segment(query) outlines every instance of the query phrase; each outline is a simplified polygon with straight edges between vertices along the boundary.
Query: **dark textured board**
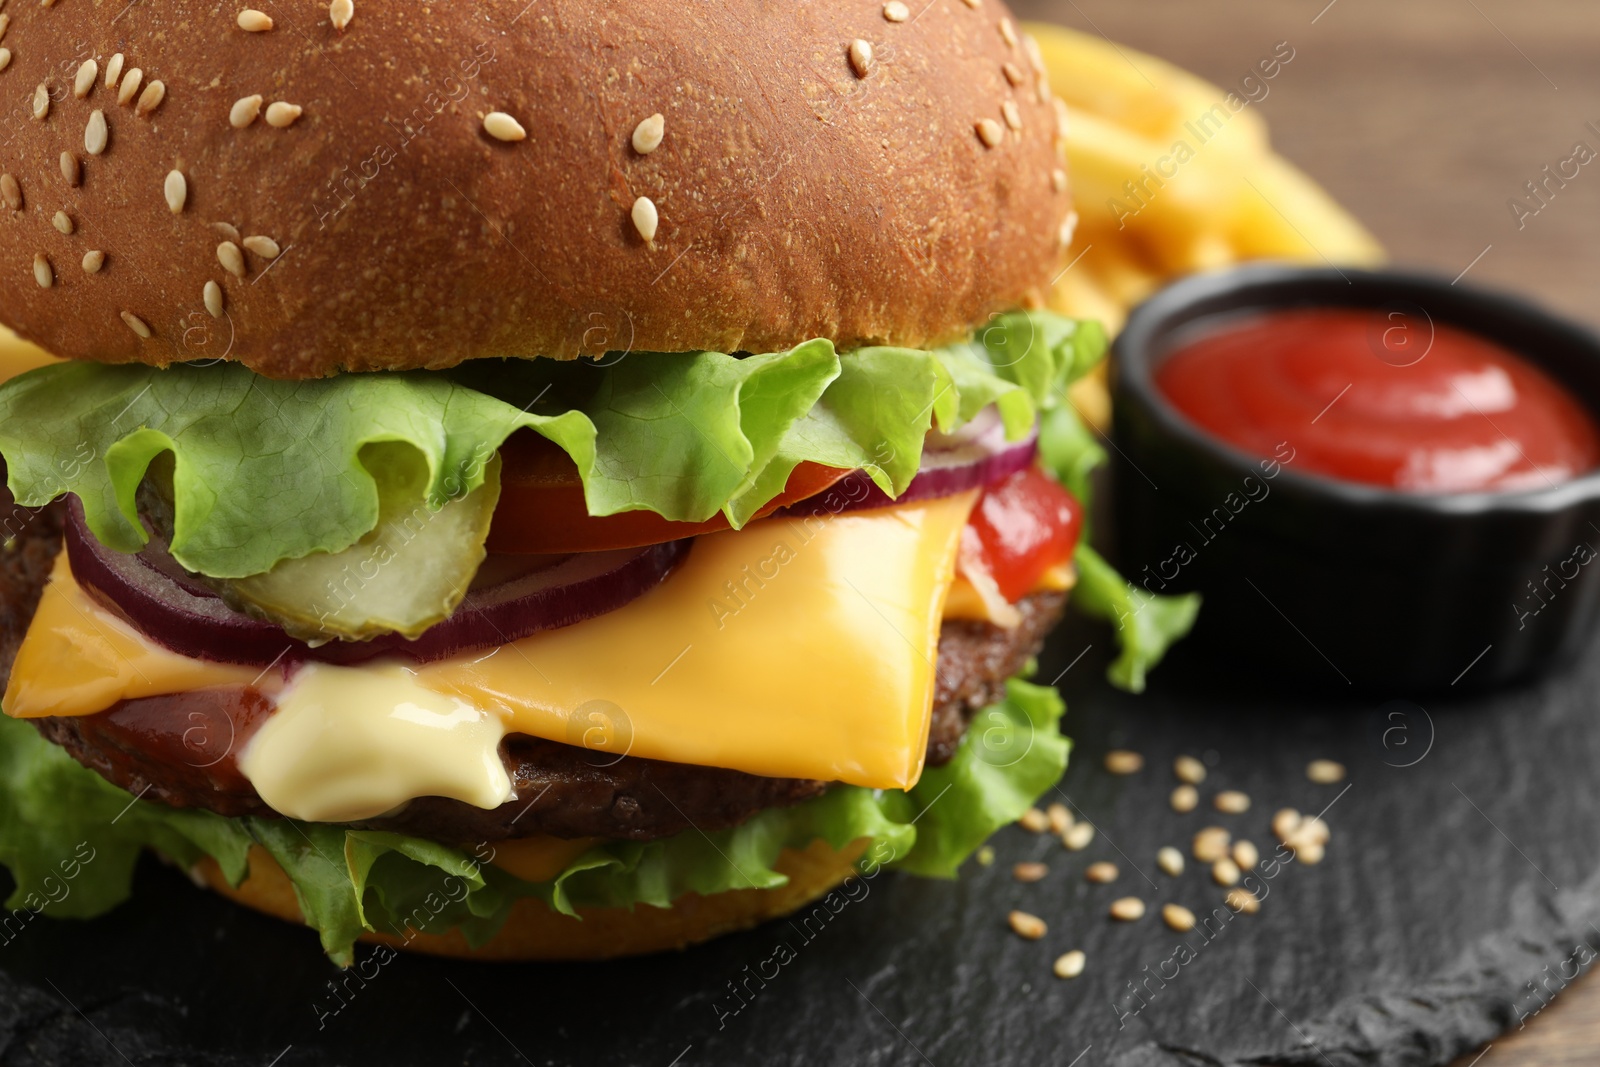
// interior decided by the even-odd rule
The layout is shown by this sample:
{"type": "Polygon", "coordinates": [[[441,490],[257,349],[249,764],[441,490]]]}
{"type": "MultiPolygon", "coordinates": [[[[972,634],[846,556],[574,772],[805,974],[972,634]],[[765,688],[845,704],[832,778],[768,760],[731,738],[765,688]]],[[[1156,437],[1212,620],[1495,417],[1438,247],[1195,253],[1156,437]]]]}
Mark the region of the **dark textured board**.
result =
{"type": "Polygon", "coordinates": [[[1536,1011],[1600,947],[1600,718],[1600,657],[1538,683],[1459,701],[1373,702],[1330,692],[1324,699],[1249,693],[1250,650],[1205,672],[1175,662],[1137,699],[1100,683],[1108,633],[1076,622],[1057,634],[1041,663],[1042,679],[1060,678],[1078,751],[1059,791],[1101,831],[1081,854],[1013,826],[996,837],[994,866],[969,863],[958,880],[943,883],[887,874],[862,882],[811,921],[779,922],[684,953],[608,964],[492,966],[366,955],[355,976],[341,976],[320,957],[312,935],[232,907],[152,862],[141,871],[136,898],[114,914],[86,925],[37,920],[0,949],[0,1064],[163,1064],[584,1064],[1016,1064],[1147,1065],[1248,1064],[1441,1064],[1536,1011]],[[1154,852],[1213,822],[1249,836],[1270,856],[1268,820],[1279,805],[1314,811],[1326,805],[1334,839],[1321,866],[1287,865],[1271,878],[1262,912],[1219,923],[1215,935],[1173,933],[1158,920],[1155,905],[1174,899],[1201,914],[1223,896],[1194,862],[1177,881],[1157,871],[1154,852]],[[1200,810],[1180,817],[1168,808],[1172,757],[1187,751],[1213,764],[1200,810]],[[1100,769],[1102,752],[1124,744],[1147,755],[1145,771],[1122,779],[1100,769]],[[1005,914],[1017,906],[1049,920],[1045,940],[1027,943],[1007,931],[1005,914]],[[1304,764],[1321,755],[1344,760],[1352,773],[1341,786],[1311,785],[1304,764]],[[1109,901],[1127,893],[1152,902],[1150,915],[1131,926],[1107,919],[1109,901]],[[1075,946],[1088,952],[1088,972],[1073,982],[1052,978],[1050,960],[1075,946]],[[1241,788],[1255,800],[1244,816],[1217,815],[1208,800],[1218,788],[1241,788]],[[1009,865],[1024,858],[1046,860],[1051,874],[1033,886],[1012,882],[1009,865]],[[1086,884],[1083,868],[1105,858],[1123,868],[1114,886],[1086,884]]]}

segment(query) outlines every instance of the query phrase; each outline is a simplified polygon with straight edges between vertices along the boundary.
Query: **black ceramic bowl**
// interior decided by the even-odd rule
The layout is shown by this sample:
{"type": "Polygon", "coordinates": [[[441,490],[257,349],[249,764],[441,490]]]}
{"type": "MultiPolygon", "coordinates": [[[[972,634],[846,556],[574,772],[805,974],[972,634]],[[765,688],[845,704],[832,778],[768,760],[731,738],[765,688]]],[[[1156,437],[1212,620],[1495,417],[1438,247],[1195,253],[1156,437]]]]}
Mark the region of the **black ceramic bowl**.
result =
{"type": "Polygon", "coordinates": [[[1504,345],[1552,374],[1592,412],[1600,413],[1600,338],[1523,300],[1419,274],[1291,267],[1266,264],[1188,278],[1164,289],[1134,310],[1115,345],[1116,540],[1124,574],[1154,592],[1202,591],[1205,600],[1189,654],[1205,656],[1215,670],[1291,681],[1315,688],[1357,687],[1380,694],[1494,685],[1547,666],[1584,648],[1600,611],[1600,471],[1532,492],[1423,495],[1333,479],[1284,466],[1275,470],[1189,421],[1158,391],[1152,375],[1164,357],[1207,324],[1245,313],[1299,307],[1381,308],[1426,331],[1428,322],[1451,324],[1504,345]]]}

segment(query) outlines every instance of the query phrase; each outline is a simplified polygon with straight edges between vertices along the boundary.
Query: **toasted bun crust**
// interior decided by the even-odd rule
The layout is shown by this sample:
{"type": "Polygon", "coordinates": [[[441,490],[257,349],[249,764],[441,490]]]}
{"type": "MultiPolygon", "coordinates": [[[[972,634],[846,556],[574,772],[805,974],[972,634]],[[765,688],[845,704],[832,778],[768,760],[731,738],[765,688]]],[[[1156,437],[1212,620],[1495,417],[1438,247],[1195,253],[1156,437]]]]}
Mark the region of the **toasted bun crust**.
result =
{"type": "MultiPolygon", "coordinates": [[[[365,934],[363,940],[428,954],[499,961],[606,959],[679,949],[792,913],[826,894],[855,872],[854,863],[865,850],[866,841],[856,841],[839,852],[818,839],[805,850],[784,850],[773,867],[789,877],[789,883],[779,888],[734,890],[710,896],[685,895],[668,910],[655,907],[580,909],[581,920],[560,914],[533,898],[517,902],[505,926],[489,943],[473,949],[455,929],[442,936],[419,934],[409,938],[380,934],[365,934]]],[[[231,886],[208,857],[194,871],[211,888],[241,904],[292,923],[301,923],[301,913],[286,873],[263,849],[251,850],[249,877],[238,887],[231,886]]]]}
{"type": "Polygon", "coordinates": [[[267,5],[274,27],[249,33],[237,23],[243,4],[166,0],[12,5],[0,81],[8,137],[0,161],[0,273],[9,294],[0,315],[23,335],[68,358],[156,364],[222,357],[284,379],[369,369],[442,368],[476,356],[594,356],[606,351],[775,350],[821,335],[846,348],[875,342],[923,346],[965,334],[997,310],[1039,303],[1059,264],[1070,207],[1058,153],[1058,120],[1032,44],[1020,37],[999,0],[890,4],[875,0],[727,5],[641,0],[620,7],[583,0],[488,0],[443,4],[358,1],[342,33],[330,23],[329,4],[267,5]],[[631,145],[636,124],[660,112],[665,139],[646,155],[631,145]],[[527,131],[522,141],[497,140],[485,115],[504,111],[527,131]],[[649,242],[632,219],[639,196],[653,201],[660,224],[649,242]],[[206,312],[206,283],[222,287],[223,317],[206,312]],[[239,129],[252,110],[235,102],[260,94],[261,114],[239,129]],[[856,38],[872,45],[870,63],[850,54],[856,38]],[[91,251],[105,254],[97,273],[80,265],[91,251]]]}

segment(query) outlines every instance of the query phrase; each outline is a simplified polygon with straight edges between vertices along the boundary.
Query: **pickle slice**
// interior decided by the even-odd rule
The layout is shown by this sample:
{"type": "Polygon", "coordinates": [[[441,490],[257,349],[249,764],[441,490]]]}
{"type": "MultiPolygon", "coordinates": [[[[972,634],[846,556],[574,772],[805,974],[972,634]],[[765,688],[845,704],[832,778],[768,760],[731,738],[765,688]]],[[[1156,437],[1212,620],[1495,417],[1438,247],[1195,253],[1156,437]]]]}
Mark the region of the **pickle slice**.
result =
{"type": "Polygon", "coordinates": [[[361,457],[379,487],[378,525],[348,549],[335,553],[320,553],[281,562],[265,573],[218,583],[224,598],[237,609],[276,623],[294,637],[316,644],[335,639],[359,641],[394,632],[413,639],[451,615],[463,598],[486,554],[484,545],[500,490],[498,455],[488,461],[482,486],[431,511],[426,504],[427,470],[419,453],[408,445],[369,445],[361,457]]]}

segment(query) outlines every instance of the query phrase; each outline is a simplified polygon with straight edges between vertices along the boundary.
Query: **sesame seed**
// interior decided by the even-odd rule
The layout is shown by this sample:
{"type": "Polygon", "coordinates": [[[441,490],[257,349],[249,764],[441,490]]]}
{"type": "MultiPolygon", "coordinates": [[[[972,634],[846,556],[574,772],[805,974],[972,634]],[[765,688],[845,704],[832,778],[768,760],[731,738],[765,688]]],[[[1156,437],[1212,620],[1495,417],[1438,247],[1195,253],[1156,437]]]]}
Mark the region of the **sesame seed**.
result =
{"type": "Polygon", "coordinates": [[[998,29],[1001,36],[1007,45],[1014,48],[1018,43],[1018,37],[1013,23],[1010,18],[1001,18],[998,23],[998,29]]]}
{"type": "Polygon", "coordinates": [[[1279,809],[1275,815],[1271,824],[1274,835],[1281,841],[1287,840],[1293,833],[1300,823],[1302,818],[1297,810],[1290,808],[1279,809]]]}
{"type": "Polygon", "coordinates": [[[1089,822],[1077,822],[1061,835],[1061,840],[1065,848],[1074,851],[1081,851],[1089,846],[1095,835],[1095,827],[1089,822]]]}
{"type": "Polygon", "coordinates": [[[1019,862],[1013,866],[1012,875],[1015,880],[1022,883],[1034,883],[1043,879],[1048,874],[1048,867],[1044,863],[1036,862],[1019,862]]]}
{"type": "Polygon", "coordinates": [[[1313,839],[1304,839],[1296,838],[1288,843],[1294,852],[1296,861],[1307,865],[1317,865],[1322,861],[1325,855],[1325,845],[1313,839]]]}
{"type": "Polygon", "coordinates": [[[115,89],[123,71],[125,60],[124,54],[119,52],[114,54],[108,62],[106,72],[106,88],[115,89]]]}
{"type": "Polygon", "coordinates": [[[343,31],[353,19],[354,11],[353,0],[332,0],[329,10],[331,23],[336,31],[343,31]]]}
{"type": "Polygon", "coordinates": [[[230,109],[229,116],[230,125],[237,129],[246,128],[254,122],[260,113],[263,101],[263,97],[258,93],[236,100],[230,109]]]}
{"type": "Polygon", "coordinates": [[[1139,753],[1128,750],[1120,749],[1107,752],[1103,761],[1105,769],[1112,774],[1121,775],[1131,775],[1141,770],[1143,766],[1143,757],[1139,753]]]}
{"type": "MultiPolygon", "coordinates": [[[[1182,782],[1198,785],[1204,781],[1207,772],[1204,764],[1201,760],[1189,755],[1180,755],[1174,761],[1173,767],[1175,776],[1182,782]]],[[[1063,171],[1056,171],[1062,174],[1064,180],[1065,176],[1063,171]]]]}
{"type": "Polygon", "coordinates": [[[227,239],[236,243],[241,243],[241,236],[239,230],[230,223],[223,221],[212,222],[213,229],[227,239]]]}
{"type": "Polygon", "coordinates": [[[1058,835],[1064,833],[1074,825],[1075,820],[1069,809],[1061,802],[1050,803],[1046,811],[1050,831],[1058,835]]]}
{"type": "Polygon", "coordinates": [[[963,0],[967,7],[974,10],[978,9],[981,3],[981,0],[963,0]]]}
{"type": "Polygon", "coordinates": [[[1057,958],[1053,963],[1052,970],[1055,976],[1061,979],[1070,979],[1078,977],[1083,973],[1086,963],[1086,957],[1084,952],[1080,950],[1071,950],[1057,958]]]}
{"type": "Polygon", "coordinates": [[[9,65],[12,58],[12,54],[9,48],[0,47],[0,71],[4,71],[9,65]]]}
{"type": "Polygon", "coordinates": [[[1176,848],[1169,846],[1164,846],[1157,852],[1157,865],[1165,873],[1174,877],[1181,875],[1185,865],[1182,853],[1176,848]]]}
{"type": "Polygon", "coordinates": [[[858,38],[851,41],[848,47],[848,61],[853,71],[858,78],[864,78],[868,76],[873,64],[873,48],[869,41],[858,38]]]}
{"type": "Polygon", "coordinates": [[[237,277],[244,278],[246,271],[246,266],[243,254],[239,246],[232,241],[225,241],[218,245],[217,252],[218,260],[224,268],[237,277]]]}
{"type": "Polygon", "coordinates": [[[20,210],[24,203],[22,191],[16,178],[9,173],[0,174],[0,197],[10,210],[20,210]]]}
{"type": "Polygon", "coordinates": [[[1115,864],[1108,862],[1102,861],[1090,865],[1085,871],[1085,879],[1091,883],[1108,884],[1116,880],[1119,874],[1119,870],[1115,864]]]}
{"type": "Polygon", "coordinates": [[[85,129],[84,140],[84,145],[86,152],[94,157],[103,154],[108,146],[109,130],[102,110],[96,108],[91,114],[85,129]]]}
{"type": "Polygon", "coordinates": [[[43,121],[47,116],[50,109],[50,96],[47,84],[41,83],[36,88],[32,102],[32,117],[36,120],[43,121]]]}
{"type": "Polygon", "coordinates": [[[269,237],[261,235],[253,235],[243,239],[242,245],[245,249],[257,255],[267,259],[276,259],[280,254],[280,247],[276,241],[269,237]]]}
{"type": "Polygon", "coordinates": [[[1227,790],[1217,794],[1214,799],[1214,807],[1220,812],[1231,814],[1242,814],[1249,809],[1251,802],[1247,794],[1236,790],[1227,790]]]}
{"type": "Polygon", "coordinates": [[[122,319],[136,335],[142,339],[148,339],[153,335],[150,328],[140,317],[124,310],[120,315],[122,319]]]}
{"type": "Polygon", "coordinates": [[[257,33],[270,31],[274,25],[272,18],[263,12],[255,9],[244,9],[237,15],[237,26],[246,32],[257,33]]]}
{"type": "Polygon", "coordinates": [[[106,259],[106,254],[99,250],[91,250],[84,255],[82,262],[82,268],[85,273],[90,274],[98,273],[102,268],[106,259]]]}
{"type": "Polygon", "coordinates": [[[154,111],[164,100],[166,89],[163,81],[155,80],[150,83],[139,96],[135,112],[140,115],[145,115],[154,111]]]}
{"type": "Polygon", "coordinates": [[[1345,767],[1336,761],[1325,759],[1317,759],[1308,764],[1306,773],[1309,780],[1318,784],[1333,784],[1339,782],[1345,777],[1346,771],[1345,767]]]}
{"type": "Polygon", "coordinates": [[[1068,187],[1068,176],[1065,170],[1061,168],[1055,168],[1051,174],[1051,185],[1053,190],[1058,193],[1062,193],[1066,191],[1068,187]]]}
{"type": "Polygon", "coordinates": [[[75,229],[75,224],[71,217],[63,210],[55,212],[52,220],[53,224],[58,231],[64,235],[71,235],[75,229]]]}
{"type": "Polygon", "coordinates": [[[1225,903],[1234,913],[1253,914],[1258,913],[1260,906],[1260,901],[1255,895],[1244,889],[1236,887],[1229,890],[1225,897],[1225,903]]]}
{"type": "Polygon", "coordinates": [[[36,253],[33,262],[33,271],[35,279],[39,287],[45,289],[51,288],[54,283],[54,274],[50,262],[43,253],[36,253]]]}
{"type": "Polygon", "coordinates": [[[294,123],[304,113],[301,106],[279,101],[269,105],[266,111],[266,120],[269,125],[278,128],[286,128],[294,123]]]}
{"type": "Polygon", "coordinates": [[[1196,920],[1192,911],[1180,905],[1173,903],[1168,903],[1162,907],[1162,919],[1173,930],[1179,932],[1188,932],[1194,928],[1196,920]]]}
{"type": "Polygon", "coordinates": [[[992,846],[984,845],[978,851],[976,857],[977,861],[980,865],[985,867],[992,866],[995,858],[995,852],[992,846]]]}
{"type": "Polygon", "coordinates": [[[1007,100],[1001,104],[1002,115],[1007,126],[1015,131],[1022,128],[1021,113],[1015,101],[1007,100]]]}
{"type": "Polygon", "coordinates": [[[886,20],[893,23],[902,23],[908,20],[910,13],[908,6],[900,0],[888,0],[883,7],[883,15],[886,20]]]}
{"type": "Polygon", "coordinates": [[[4,37],[9,28],[10,18],[9,14],[0,14],[0,38],[4,37]]]}
{"type": "Polygon", "coordinates": [[[164,183],[164,193],[165,199],[171,213],[175,215],[180,214],[185,208],[187,197],[187,182],[185,176],[179,171],[175,169],[167,174],[164,183]]]}
{"type": "Polygon", "coordinates": [[[1071,246],[1079,218],[1078,213],[1074,210],[1069,210],[1062,222],[1058,234],[1058,242],[1064,248],[1071,246]]]}
{"type": "Polygon", "coordinates": [[[74,96],[79,99],[86,98],[92,90],[98,77],[99,71],[98,62],[92,58],[83,62],[77,70],[74,80],[74,96]]]}
{"type": "Polygon", "coordinates": [[[128,71],[126,75],[122,80],[117,97],[118,105],[126,106],[134,100],[138,93],[143,80],[143,70],[137,67],[128,71]]]}
{"type": "Polygon", "coordinates": [[[483,128],[492,137],[503,142],[519,142],[525,139],[527,134],[523,126],[509,114],[497,110],[486,115],[483,119],[483,128]]]}
{"type": "Polygon", "coordinates": [[[1041,77],[1046,75],[1047,70],[1042,51],[1036,39],[1030,34],[1024,34],[1022,41],[1028,61],[1035,74],[1041,77]]]}
{"type": "Polygon", "coordinates": [[[1204,863],[1214,863],[1225,856],[1231,843],[1231,836],[1227,830],[1214,826],[1205,828],[1198,832],[1193,839],[1192,853],[1195,859],[1204,863]]]}
{"type": "Polygon", "coordinates": [[[63,151],[60,156],[60,170],[65,181],[71,186],[75,187],[79,185],[81,180],[81,167],[77,158],[71,152],[63,151]]]}
{"type": "Polygon", "coordinates": [[[1170,804],[1173,810],[1178,813],[1187,813],[1193,811],[1198,805],[1199,799],[1198,792],[1193,785],[1185,784],[1175,787],[1170,798],[1170,804]]]}
{"type": "Polygon", "coordinates": [[[631,212],[631,217],[636,229],[647,244],[652,243],[658,229],[659,221],[659,214],[656,206],[650,198],[641,196],[635,200],[631,212]]]}
{"type": "Polygon", "coordinates": [[[224,294],[218,283],[213,280],[208,280],[203,289],[203,300],[205,308],[213,318],[219,318],[223,315],[224,303],[224,294]]]}
{"type": "Polygon", "coordinates": [[[656,113],[640,121],[632,133],[631,144],[635,151],[642,155],[652,153],[664,140],[664,115],[656,113]]]}
{"type": "Polygon", "coordinates": [[[1234,843],[1232,847],[1232,856],[1233,860],[1241,870],[1252,870],[1260,860],[1259,850],[1250,840],[1241,840],[1234,843]]]}
{"type": "Polygon", "coordinates": [[[1052,105],[1057,115],[1057,136],[1064,139],[1068,135],[1070,120],[1070,112],[1065,102],[1057,98],[1052,98],[1052,105]]]}
{"type": "Polygon", "coordinates": [[[1018,818],[1017,822],[1024,829],[1034,833],[1044,833],[1049,827],[1048,819],[1044,811],[1037,808],[1029,808],[1018,818]]]}
{"type": "Polygon", "coordinates": [[[1238,865],[1230,858],[1225,856],[1212,863],[1212,878],[1218,885],[1229,886],[1236,885],[1242,875],[1238,865]]]}
{"type": "Polygon", "coordinates": [[[1002,71],[1008,83],[1015,87],[1022,84],[1024,76],[1020,68],[1010,61],[1007,61],[1002,64],[1002,71]]]}
{"type": "Polygon", "coordinates": [[[1145,913],[1146,907],[1143,901],[1136,897],[1125,897],[1114,901],[1110,907],[1110,916],[1117,920],[1127,922],[1138,921],[1145,913]]]}
{"type": "Polygon", "coordinates": [[[1044,921],[1037,916],[1013,909],[1008,916],[1008,922],[1013,932],[1028,940],[1038,940],[1046,934],[1047,927],[1044,921]]]}

